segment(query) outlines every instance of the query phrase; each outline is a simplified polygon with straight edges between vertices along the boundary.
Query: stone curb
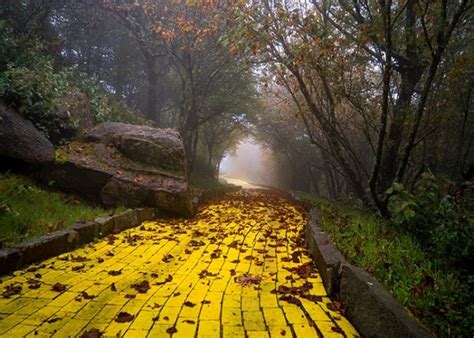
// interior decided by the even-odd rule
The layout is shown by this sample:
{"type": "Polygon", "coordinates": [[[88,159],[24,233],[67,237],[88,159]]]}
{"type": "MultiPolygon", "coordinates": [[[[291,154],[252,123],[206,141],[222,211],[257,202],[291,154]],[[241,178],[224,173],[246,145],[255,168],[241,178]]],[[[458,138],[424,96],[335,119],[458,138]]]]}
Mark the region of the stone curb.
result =
{"type": "Polygon", "coordinates": [[[121,213],[111,216],[104,216],[98,217],[93,221],[82,223],[76,223],[63,230],[58,231],[33,239],[26,241],[9,248],[0,249],[0,275],[5,275],[29,264],[41,261],[60,254],[71,251],[83,245],[91,242],[96,238],[106,236],[113,233],[117,233],[127,229],[135,227],[145,221],[154,219],[157,214],[157,210],[152,208],[141,208],[137,209],[129,209],[121,213]]]}
{"type": "Polygon", "coordinates": [[[325,287],[330,295],[337,295],[346,307],[345,315],[363,337],[424,337],[434,337],[431,333],[414,318],[409,315],[405,310],[376,279],[362,269],[350,265],[343,256],[331,242],[328,236],[319,228],[320,214],[318,208],[312,208],[309,213],[309,218],[305,230],[306,241],[314,262],[321,275],[325,287]]]}
{"type": "Polygon", "coordinates": [[[340,270],[342,265],[347,263],[342,255],[333,244],[326,233],[322,231],[319,226],[320,216],[319,210],[315,208],[310,210],[308,217],[308,222],[305,228],[305,235],[308,247],[314,261],[323,280],[323,283],[326,289],[329,294],[334,294],[339,291],[340,277],[340,270]]]}

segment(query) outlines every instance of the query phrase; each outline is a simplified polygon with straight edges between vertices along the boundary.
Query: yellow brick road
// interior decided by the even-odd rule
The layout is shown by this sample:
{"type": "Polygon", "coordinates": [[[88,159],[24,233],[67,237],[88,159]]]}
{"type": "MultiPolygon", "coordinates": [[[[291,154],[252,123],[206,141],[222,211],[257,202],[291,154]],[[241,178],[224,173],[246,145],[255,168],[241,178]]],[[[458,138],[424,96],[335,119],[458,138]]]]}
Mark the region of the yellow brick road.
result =
{"type": "Polygon", "coordinates": [[[104,336],[146,337],[283,337],[328,337],[357,336],[357,332],[340,312],[340,304],[331,301],[327,296],[320,277],[313,268],[307,252],[302,246],[301,237],[306,215],[303,210],[273,192],[245,191],[227,197],[203,207],[195,218],[189,220],[177,219],[161,219],[106,238],[70,253],[51,259],[1,278],[0,289],[0,335],[5,337],[38,336],[98,336],[99,331],[104,336]]]}

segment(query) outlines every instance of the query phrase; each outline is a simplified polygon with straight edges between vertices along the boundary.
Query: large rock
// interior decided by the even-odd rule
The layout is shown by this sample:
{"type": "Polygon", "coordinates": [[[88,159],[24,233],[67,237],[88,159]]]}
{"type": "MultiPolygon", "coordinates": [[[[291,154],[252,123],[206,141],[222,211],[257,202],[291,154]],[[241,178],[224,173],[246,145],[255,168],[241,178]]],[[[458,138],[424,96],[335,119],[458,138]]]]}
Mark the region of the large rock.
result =
{"type": "Polygon", "coordinates": [[[0,156],[33,164],[42,164],[54,161],[54,148],[51,142],[40,132],[36,129],[30,121],[26,120],[13,110],[0,101],[0,156]]]}
{"type": "Polygon", "coordinates": [[[178,133],[172,130],[118,123],[104,123],[97,126],[85,135],[83,140],[74,142],[57,150],[56,163],[46,168],[41,172],[40,177],[46,181],[53,181],[57,187],[77,192],[91,199],[102,202],[105,206],[112,206],[123,205],[129,207],[148,206],[188,216],[191,212],[190,195],[188,191],[183,143],[178,133]]]}

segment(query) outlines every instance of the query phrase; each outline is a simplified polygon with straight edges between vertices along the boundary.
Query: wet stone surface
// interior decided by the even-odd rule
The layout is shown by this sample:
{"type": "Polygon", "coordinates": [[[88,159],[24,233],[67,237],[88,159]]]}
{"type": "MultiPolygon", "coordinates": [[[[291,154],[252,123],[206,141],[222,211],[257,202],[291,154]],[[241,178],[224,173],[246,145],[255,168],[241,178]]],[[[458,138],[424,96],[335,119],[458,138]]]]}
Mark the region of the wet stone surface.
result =
{"type": "Polygon", "coordinates": [[[303,241],[303,227],[307,216],[304,210],[290,203],[283,197],[269,191],[244,191],[226,197],[203,207],[193,219],[177,219],[146,222],[139,226],[105,238],[75,251],[53,258],[0,278],[0,336],[86,336],[167,337],[283,337],[329,337],[356,336],[357,332],[342,314],[342,305],[328,298],[320,277],[314,268],[303,241]]]}

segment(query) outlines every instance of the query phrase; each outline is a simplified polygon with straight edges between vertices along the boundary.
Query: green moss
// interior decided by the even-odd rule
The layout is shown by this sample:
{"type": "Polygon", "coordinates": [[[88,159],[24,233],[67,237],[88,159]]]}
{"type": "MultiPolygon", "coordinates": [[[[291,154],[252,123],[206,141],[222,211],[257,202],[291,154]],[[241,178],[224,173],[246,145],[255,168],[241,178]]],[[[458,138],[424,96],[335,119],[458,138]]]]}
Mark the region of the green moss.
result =
{"type": "Polygon", "coordinates": [[[58,164],[63,164],[67,162],[69,158],[68,154],[67,154],[63,149],[59,148],[55,150],[55,163],[58,164]]]}
{"type": "Polygon", "coordinates": [[[82,220],[90,220],[100,215],[109,214],[119,210],[107,210],[94,206],[92,206],[72,196],[46,190],[37,185],[29,179],[21,176],[10,174],[0,174],[0,242],[6,244],[13,244],[31,238],[43,235],[49,232],[61,229],[82,220]]]}

